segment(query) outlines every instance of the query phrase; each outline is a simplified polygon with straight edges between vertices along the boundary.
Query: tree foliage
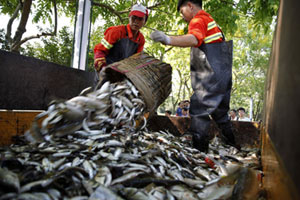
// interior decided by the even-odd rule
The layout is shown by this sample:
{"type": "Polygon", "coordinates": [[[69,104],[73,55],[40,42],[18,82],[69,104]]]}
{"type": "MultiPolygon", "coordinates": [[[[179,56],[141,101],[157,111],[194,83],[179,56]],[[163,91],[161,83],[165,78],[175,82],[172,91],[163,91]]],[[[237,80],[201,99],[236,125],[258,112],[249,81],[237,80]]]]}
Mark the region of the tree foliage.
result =
{"type": "Polygon", "coordinates": [[[50,37],[46,37],[41,39],[41,43],[34,42],[36,43],[26,45],[25,49],[21,49],[22,53],[28,56],[34,57],[43,60],[52,62],[55,61],[55,63],[60,64],[66,66],[70,66],[71,64],[73,39],[73,35],[69,29],[68,27],[63,27],[59,32],[57,37],[54,36],[50,37]]]}
{"type": "Polygon", "coordinates": [[[75,5],[76,1],[54,0],[46,0],[48,1],[39,0],[35,1],[31,0],[2,0],[0,7],[0,13],[9,15],[11,17],[7,23],[6,34],[5,36],[6,40],[6,44],[11,51],[19,52],[21,45],[32,39],[39,38],[47,36],[55,36],[57,32],[57,22],[58,12],[64,12],[67,14],[74,13],[74,8],[72,9],[75,5]],[[36,24],[42,23],[45,24],[49,23],[52,24],[47,30],[40,29],[40,32],[30,36],[24,38],[24,34],[27,29],[27,24],[31,14],[33,21],[32,22],[36,24]],[[12,29],[12,25],[18,21],[18,25],[17,30],[13,34],[12,29]]]}
{"type": "MultiPolygon", "coordinates": [[[[24,0],[2,0],[0,6],[0,13],[9,15],[11,17],[7,24],[6,40],[11,50],[18,51],[20,46],[29,40],[46,36],[51,36],[56,35],[57,17],[58,13],[63,13],[68,16],[74,17],[76,6],[75,0],[24,0]],[[31,15],[34,23],[47,23],[52,24],[52,31],[47,30],[43,30],[35,35],[25,38],[22,36],[26,32],[29,15],[31,15]],[[18,20],[19,22],[18,28],[14,34],[11,32],[12,24],[18,20]]],[[[147,6],[150,11],[150,16],[147,25],[147,27],[164,31],[168,33],[172,33],[172,28],[173,24],[182,25],[184,22],[180,19],[179,14],[176,10],[177,4],[177,0],[121,0],[117,1],[111,0],[93,0],[93,11],[92,20],[94,23],[99,16],[106,22],[104,27],[107,27],[118,24],[123,24],[128,22],[128,14],[131,6],[138,2],[147,6]]],[[[272,22],[273,17],[277,14],[279,4],[279,0],[203,0],[204,9],[211,14],[222,28],[225,33],[233,34],[237,29],[237,22],[241,16],[252,18],[256,29],[263,28],[267,30],[272,22]]]]}
{"type": "Polygon", "coordinates": [[[271,44],[273,36],[273,30],[271,27],[270,31],[262,32],[252,31],[255,24],[248,19],[245,18],[240,21],[238,30],[232,38],[235,44],[234,47],[233,74],[233,84],[231,98],[231,107],[234,108],[243,107],[249,110],[249,103],[252,98],[253,102],[253,116],[254,120],[259,120],[262,110],[262,105],[264,93],[264,86],[266,74],[267,72],[268,62],[271,50],[271,44]]]}
{"type": "MultiPolygon", "coordinates": [[[[242,106],[249,109],[249,99],[253,97],[254,105],[254,116],[257,120],[262,107],[262,102],[264,87],[264,83],[272,38],[272,25],[276,16],[279,5],[279,0],[203,0],[203,9],[210,13],[218,24],[222,29],[227,39],[234,39],[233,85],[231,101],[231,107],[235,108],[242,106]]],[[[92,31],[90,37],[90,46],[88,60],[90,70],[93,70],[93,47],[100,42],[104,32],[108,27],[128,23],[128,16],[131,6],[136,3],[141,3],[149,8],[150,13],[146,26],[141,30],[146,38],[145,51],[155,57],[171,64],[173,68],[173,90],[171,95],[160,108],[160,111],[164,111],[164,109],[175,110],[177,103],[181,100],[190,98],[192,92],[190,83],[189,62],[189,48],[171,48],[151,41],[149,37],[150,33],[155,29],[163,31],[167,34],[172,35],[178,35],[179,30],[187,31],[187,24],[181,19],[180,15],[177,11],[177,0],[92,0],[92,31]],[[101,26],[96,27],[96,23],[100,18],[103,23],[101,26]]],[[[41,0],[2,0],[0,6],[0,13],[9,15],[11,17],[7,24],[6,33],[0,31],[1,48],[19,51],[22,53],[65,65],[69,65],[71,58],[70,49],[73,42],[65,42],[72,40],[73,35],[71,26],[69,30],[65,29],[57,35],[56,30],[57,25],[55,16],[63,14],[74,19],[76,12],[76,0],[49,0],[45,1],[41,0]],[[30,37],[24,38],[23,34],[29,27],[25,26],[29,18],[28,16],[32,16],[33,24],[48,24],[49,28],[45,30],[41,29],[39,33],[30,37]],[[34,38],[42,38],[42,44],[27,45],[23,50],[21,45],[34,38]],[[17,31],[13,33],[11,28],[13,23],[19,22],[17,31]],[[52,36],[46,39],[45,36],[52,36]]]]}

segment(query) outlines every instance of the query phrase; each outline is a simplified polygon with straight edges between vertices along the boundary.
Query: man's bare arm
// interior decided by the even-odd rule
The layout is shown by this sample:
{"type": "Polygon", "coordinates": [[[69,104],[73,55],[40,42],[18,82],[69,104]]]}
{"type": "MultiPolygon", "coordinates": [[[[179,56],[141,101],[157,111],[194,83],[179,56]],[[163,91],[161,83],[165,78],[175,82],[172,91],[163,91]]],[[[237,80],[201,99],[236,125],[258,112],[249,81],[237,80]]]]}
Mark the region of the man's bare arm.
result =
{"type": "Polygon", "coordinates": [[[187,35],[177,36],[169,36],[170,38],[170,44],[168,44],[172,46],[183,47],[193,47],[197,45],[198,44],[198,40],[197,39],[194,35],[190,34],[185,34],[187,35]]]}

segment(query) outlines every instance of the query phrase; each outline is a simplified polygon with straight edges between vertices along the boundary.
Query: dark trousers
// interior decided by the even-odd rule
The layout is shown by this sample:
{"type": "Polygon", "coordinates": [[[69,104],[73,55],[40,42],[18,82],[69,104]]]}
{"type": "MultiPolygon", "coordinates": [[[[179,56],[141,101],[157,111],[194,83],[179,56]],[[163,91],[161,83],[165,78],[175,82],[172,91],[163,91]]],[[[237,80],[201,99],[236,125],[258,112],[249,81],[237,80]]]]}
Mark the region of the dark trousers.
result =
{"type": "Polygon", "coordinates": [[[198,134],[202,136],[206,135],[207,137],[211,121],[211,118],[217,123],[218,127],[222,129],[226,129],[231,128],[231,123],[229,117],[227,113],[229,109],[230,98],[230,94],[231,90],[229,87],[229,89],[225,94],[223,97],[222,101],[218,105],[214,105],[214,99],[207,99],[207,102],[202,102],[198,99],[196,94],[194,93],[191,98],[190,112],[191,120],[190,132],[194,134],[198,134]],[[208,105],[211,106],[209,110],[215,110],[211,113],[208,113],[206,108],[205,110],[204,105],[208,105]]]}

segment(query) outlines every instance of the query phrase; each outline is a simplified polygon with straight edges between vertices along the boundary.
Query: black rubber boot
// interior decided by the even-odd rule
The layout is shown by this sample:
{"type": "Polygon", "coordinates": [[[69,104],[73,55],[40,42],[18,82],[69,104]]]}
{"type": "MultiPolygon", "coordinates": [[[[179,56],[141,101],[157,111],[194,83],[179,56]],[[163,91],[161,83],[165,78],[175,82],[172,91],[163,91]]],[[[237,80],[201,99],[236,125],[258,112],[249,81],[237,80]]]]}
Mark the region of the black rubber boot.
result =
{"type": "Polygon", "coordinates": [[[238,149],[239,150],[240,150],[240,146],[237,144],[236,143],[235,138],[233,132],[231,128],[227,129],[222,129],[222,134],[224,137],[224,141],[225,143],[238,149]]]}
{"type": "Polygon", "coordinates": [[[221,130],[224,141],[227,145],[233,146],[239,150],[240,150],[240,146],[236,144],[235,137],[233,133],[231,123],[225,123],[227,124],[223,124],[219,126],[221,130]]]}
{"type": "Polygon", "coordinates": [[[193,137],[193,147],[197,149],[202,152],[208,152],[208,148],[209,144],[208,136],[206,135],[195,134],[194,132],[193,137]]]}
{"type": "Polygon", "coordinates": [[[225,138],[223,139],[225,139],[225,143],[231,145],[235,144],[235,138],[234,136],[231,128],[227,129],[222,129],[222,134],[225,138]]]}

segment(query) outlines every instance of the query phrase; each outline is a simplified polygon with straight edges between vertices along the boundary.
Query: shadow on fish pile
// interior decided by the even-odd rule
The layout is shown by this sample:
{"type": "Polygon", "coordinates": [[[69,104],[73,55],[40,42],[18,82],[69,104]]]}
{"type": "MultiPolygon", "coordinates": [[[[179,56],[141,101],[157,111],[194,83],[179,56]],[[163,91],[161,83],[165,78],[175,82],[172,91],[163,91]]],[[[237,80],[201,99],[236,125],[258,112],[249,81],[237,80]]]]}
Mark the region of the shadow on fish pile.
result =
{"type": "Polygon", "coordinates": [[[183,137],[176,137],[166,131],[150,132],[145,128],[146,122],[137,130],[135,120],[142,118],[145,111],[145,105],[138,92],[128,80],[123,82],[111,84],[107,81],[100,89],[82,96],[78,96],[65,102],[57,102],[50,105],[47,111],[38,115],[30,130],[25,134],[30,144],[21,137],[14,145],[1,149],[0,188],[0,199],[71,199],[75,200],[92,199],[110,200],[119,199],[151,199],[155,200],[166,199],[234,199],[247,198],[245,191],[249,191],[249,180],[253,181],[252,175],[256,176],[256,171],[260,166],[256,150],[238,151],[233,147],[223,145],[217,137],[211,142],[208,154],[202,153],[191,147],[190,141],[183,137]],[[36,121],[45,116],[40,127],[36,121]]]}

